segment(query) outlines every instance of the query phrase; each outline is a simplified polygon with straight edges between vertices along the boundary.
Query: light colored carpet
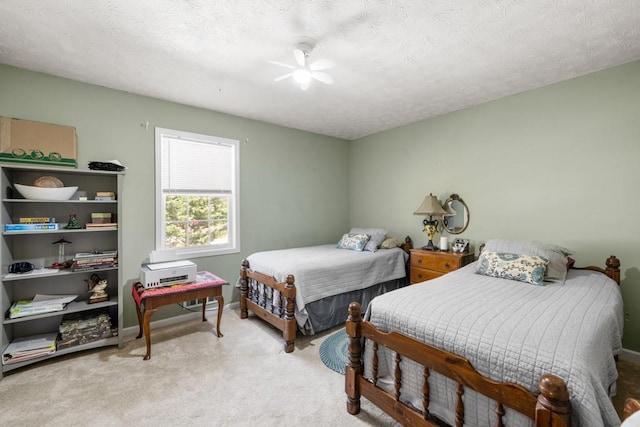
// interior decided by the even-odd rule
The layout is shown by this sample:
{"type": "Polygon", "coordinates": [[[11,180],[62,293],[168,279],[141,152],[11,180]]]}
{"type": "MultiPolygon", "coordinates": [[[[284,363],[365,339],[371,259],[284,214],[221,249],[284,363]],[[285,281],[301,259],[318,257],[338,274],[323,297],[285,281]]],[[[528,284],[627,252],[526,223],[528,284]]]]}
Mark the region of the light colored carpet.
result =
{"type": "MultiPolygon", "coordinates": [[[[362,412],[356,416],[347,414],[343,376],[327,368],[319,358],[320,344],[340,327],[313,337],[298,336],[294,353],[284,354],[281,333],[255,317],[245,320],[239,319],[239,310],[224,310],[221,328],[224,338],[215,337],[215,312],[208,314],[209,321],[192,320],[172,326],[152,329],[152,358],[148,361],[141,360],[146,351],[144,340],[126,336],[123,350],[115,347],[76,353],[8,372],[0,382],[0,426],[118,426],[125,425],[148,426],[289,426],[295,425],[388,426],[397,425],[392,419],[366,400],[362,399],[362,412]],[[285,409],[281,405],[284,400],[289,401],[285,409]]],[[[619,365],[631,375],[620,372],[621,376],[633,384],[640,383],[631,371],[638,366],[627,362],[619,365]]]]}
{"type": "Polygon", "coordinates": [[[144,339],[136,340],[134,336],[126,336],[124,349],[112,347],[73,354],[8,372],[0,382],[0,426],[119,426],[123,425],[150,426],[272,426],[319,425],[382,426],[397,425],[392,419],[363,399],[361,415],[353,416],[347,413],[343,376],[327,368],[319,358],[319,344],[335,330],[312,337],[298,337],[294,353],[284,354],[282,336],[278,331],[255,317],[245,320],[239,319],[239,310],[224,310],[221,326],[222,338],[215,337],[215,312],[208,314],[208,322],[195,320],[168,327],[152,329],[151,360],[141,360],[146,351],[144,339]],[[282,404],[286,399],[287,407],[273,406],[272,402],[282,404]]]}

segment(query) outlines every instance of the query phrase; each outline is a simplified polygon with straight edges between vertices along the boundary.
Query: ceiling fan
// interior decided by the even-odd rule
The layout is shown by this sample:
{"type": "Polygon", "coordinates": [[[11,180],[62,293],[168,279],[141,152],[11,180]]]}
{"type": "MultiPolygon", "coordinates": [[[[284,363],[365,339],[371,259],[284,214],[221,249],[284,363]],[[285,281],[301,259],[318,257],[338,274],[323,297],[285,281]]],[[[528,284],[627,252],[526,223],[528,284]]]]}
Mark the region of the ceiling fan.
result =
{"type": "Polygon", "coordinates": [[[308,64],[308,57],[314,46],[313,42],[303,42],[296,44],[292,52],[297,65],[292,65],[276,61],[269,61],[270,63],[284,67],[292,70],[292,71],[274,79],[275,82],[280,81],[290,77],[298,84],[302,90],[308,90],[312,78],[326,84],[333,84],[334,80],[332,76],[325,72],[320,71],[331,68],[335,66],[334,62],[326,59],[319,59],[308,64]]]}

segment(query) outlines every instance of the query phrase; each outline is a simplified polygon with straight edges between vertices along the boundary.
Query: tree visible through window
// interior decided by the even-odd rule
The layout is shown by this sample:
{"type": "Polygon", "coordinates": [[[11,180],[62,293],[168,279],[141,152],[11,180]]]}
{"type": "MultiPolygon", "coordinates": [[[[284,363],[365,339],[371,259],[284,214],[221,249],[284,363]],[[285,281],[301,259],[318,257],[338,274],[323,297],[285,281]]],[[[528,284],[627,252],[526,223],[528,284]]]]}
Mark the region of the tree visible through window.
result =
{"type": "Polygon", "coordinates": [[[238,168],[239,160],[239,141],[160,128],[156,128],[156,166],[158,231],[156,249],[175,252],[179,256],[209,255],[219,253],[238,252],[238,168]]]}

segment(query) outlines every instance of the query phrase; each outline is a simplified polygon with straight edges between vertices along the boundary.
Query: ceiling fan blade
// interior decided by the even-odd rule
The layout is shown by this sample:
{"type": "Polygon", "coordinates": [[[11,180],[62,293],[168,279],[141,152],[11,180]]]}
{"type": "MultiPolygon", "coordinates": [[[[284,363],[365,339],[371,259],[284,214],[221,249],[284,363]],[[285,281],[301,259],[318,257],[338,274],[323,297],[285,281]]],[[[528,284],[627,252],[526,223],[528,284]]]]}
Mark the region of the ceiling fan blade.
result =
{"type": "Polygon", "coordinates": [[[281,66],[287,68],[292,69],[296,68],[294,66],[284,63],[276,61],[269,60],[268,62],[273,64],[281,66]]]}
{"type": "Polygon", "coordinates": [[[278,77],[273,80],[276,82],[277,82],[289,77],[292,77],[294,73],[292,72],[293,73],[288,73],[278,77]]]}
{"type": "Polygon", "coordinates": [[[304,67],[305,67],[306,61],[305,56],[306,58],[306,56],[303,50],[296,48],[293,51],[293,53],[294,57],[299,66],[304,67]]]}
{"type": "Polygon", "coordinates": [[[311,74],[311,77],[326,84],[333,84],[334,80],[332,76],[326,73],[317,71],[313,71],[311,74]]]}
{"type": "Polygon", "coordinates": [[[331,68],[335,66],[335,64],[333,61],[326,59],[320,59],[315,61],[309,65],[309,69],[313,71],[323,70],[331,68]]]}
{"type": "Polygon", "coordinates": [[[304,91],[305,91],[309,88],[310,84],[310,81],[305,81],[300,83],[300,88],[304,91]]]}

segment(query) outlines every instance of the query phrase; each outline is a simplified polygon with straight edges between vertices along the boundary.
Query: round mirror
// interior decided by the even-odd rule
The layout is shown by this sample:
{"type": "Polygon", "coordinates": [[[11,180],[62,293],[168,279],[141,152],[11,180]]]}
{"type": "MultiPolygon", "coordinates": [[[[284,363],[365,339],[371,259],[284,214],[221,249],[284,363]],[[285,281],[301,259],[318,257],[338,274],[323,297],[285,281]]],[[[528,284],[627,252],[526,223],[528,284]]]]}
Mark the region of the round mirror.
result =
{"type": "Polygon", "coordinates": [[[457,194],[452,194],[445,202],[443,207],[448,213],[447,215],[443,215],[443,226],[446,231],[451,234],[461,234],[467,228],[469,221],[469,213],[467,205],[464,202],[457,194]]]}

